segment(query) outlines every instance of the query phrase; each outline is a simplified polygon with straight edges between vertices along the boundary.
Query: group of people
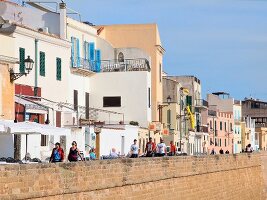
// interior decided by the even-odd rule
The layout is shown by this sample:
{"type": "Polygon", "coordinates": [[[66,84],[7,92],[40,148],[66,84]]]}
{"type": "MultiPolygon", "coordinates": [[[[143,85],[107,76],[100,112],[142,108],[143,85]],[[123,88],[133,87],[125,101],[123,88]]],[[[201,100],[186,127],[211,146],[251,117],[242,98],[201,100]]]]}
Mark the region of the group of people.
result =
{"type": "MultiPolygon", "coordinates": [[[[176,153],[176,148],[172,140],[170,143],[170,151],[171,152],[167,153],[167,147],[162,138],[160,138],[160,144],[159,142],[156,146],[155,142],[152,141],[152,137],[149,137],[149,140],[146,145],[144,155],[147,157],[153,157],[155,156],[160,157],[168,155],[169,156],[174,156],[176,153]]],[[[137,140],[135,139],[133,144],[132,144],[130,148],[131,158],[137,158],[139,154],[139,148],[137,144],[137,140]]]]}
{"type": "MultiPolygon", "coordinates": [[[[64,160],[64,151],[61,147],[60,143],[57,142],[55,145],[55,148],[53,148],[50,158],[50,162],[56,163],[57,162],[63,162],[64,160]]],[[[77,142],[73,140],[72,145],[69,151],[68,157],[68,161],[71,162],[77,162],[79,159],[84,160],[83,156],[81,155],[80,151],[77,147],[77,142]]],[[[90,159],[94,160],[95,159],[96,159],[95,149],[91,149],[89,153],[90,159]]]]}
{"type": "MultiPolygon", "coordinates": [[[[224,152],[225,151],[221,148],[219,151],[219,154],[229,154],[230,153],[229,150],[227,150],[224,152]]],[[[213,149],[215,148],[213,148],[210,154],[213,155],[217,154],[215,153],[217,152],[213,149]]]]}

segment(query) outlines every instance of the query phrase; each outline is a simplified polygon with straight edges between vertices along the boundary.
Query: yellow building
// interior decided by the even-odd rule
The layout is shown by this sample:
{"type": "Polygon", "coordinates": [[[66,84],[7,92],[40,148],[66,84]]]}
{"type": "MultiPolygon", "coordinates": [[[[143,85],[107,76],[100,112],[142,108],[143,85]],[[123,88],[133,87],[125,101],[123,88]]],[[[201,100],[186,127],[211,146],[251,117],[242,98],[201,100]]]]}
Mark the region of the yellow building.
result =
{"type": "Polygon", "coordinates": [[[9,120],[14,120],[15,106],[14,99],[15,89],[14,85],[10,80],[10,76],[9,69],[15,67],[19,66],[14,64],[16,64],[18,60],[14,58],[13,43],[14,43],[13,38],[8,36],[9,35],[1,34],[0,32],[0,42],[1,46],[0,51],[0,119],[9,120]]]}
{"type": "Polygon", "coordinates": [[[259,149],[262,150],[266,151],[267,149],[267,127],[258,127],[260,128],[256,128],[256,134],[257,136],[255,137],[259,136],[257,137],[259,138],[255,138],[259,140],[259,149]]]}
{"type": "Polygon", "coordinates": [[[135,25],[110,25],[98,26],[98,34],[103,38],[112,44],[114,48],[133,47],[143,49],[150,56],[151,60],[151,78],[152,76],[151,84],[152,90],[151,88],[152,106],[152,121],[159,121],[159,111],[158,107],[162,102],[162,61],[163,55],[165,51],[162,46],[159,33],[158,28],[156,24],[137,24],[135,25]]]}

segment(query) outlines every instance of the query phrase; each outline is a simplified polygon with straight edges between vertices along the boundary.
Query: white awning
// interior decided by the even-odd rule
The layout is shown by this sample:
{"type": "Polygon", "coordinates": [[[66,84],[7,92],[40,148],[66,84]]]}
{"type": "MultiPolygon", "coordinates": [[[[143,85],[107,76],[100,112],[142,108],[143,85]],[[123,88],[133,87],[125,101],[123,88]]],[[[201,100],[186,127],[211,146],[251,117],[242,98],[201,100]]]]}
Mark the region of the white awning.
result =
{"type": "Polygon", "coordinates": [[[70,129],[60,128],[54,127],[50,125],[39,124],[34,122],[21,122],[15,123],[12,121],[3,120],[1,121],[0,122],[0,130],[1,134],[33,134],[52,135],[61,135],[69,136],[71,135],[71,131],[70,129]]]}
{"type": "Polygon", "coordinates": [[[26,113],[43,114],[47,114],[47,108],[44,106],[38,104],[38,102],[32,102],[27,100],[23,98],[21,98],[17,96],[15,96],[15,102],[17,103],[25,106],[25,111],[26,113]]]}

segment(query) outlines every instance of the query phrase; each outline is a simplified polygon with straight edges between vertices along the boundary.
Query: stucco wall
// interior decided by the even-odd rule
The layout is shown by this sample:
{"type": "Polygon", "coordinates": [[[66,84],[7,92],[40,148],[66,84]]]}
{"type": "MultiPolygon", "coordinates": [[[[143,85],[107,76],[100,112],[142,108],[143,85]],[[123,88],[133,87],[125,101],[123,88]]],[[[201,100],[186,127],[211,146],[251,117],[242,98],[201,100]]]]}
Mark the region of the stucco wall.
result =
{"type": "Polygon", "coordinates": [[[260,154],[241,154],[237,155],[227,155],[199,157],[183,157],[151,158],[108,160],[90,162],[74,163],[50,164],[14,165],[0,166],[1,183],[0,184],[0,198],[3,199],[62,199],[152,199],[214,199],[255,199],[260,200],[266,199],[264,180],[266,172],[266,158],[261,162],[260,154]]]}
{"type": "MultiPolygon", "coordinates": [[[[103,109],[117,112],[124,113],[124,119],[127,124],[130,121],[137,121],[143,127],[147,127],[149,122],[151,121],[151,108],[149,108],[148,97],[148,88],[152,86],[150,86],[150,73],[142,71],[131,71],[127,72],[110,72],[98,73],[91,77],[90,81],[91,89],[90,106],[95,108],[99,108],[103,109]],[[117,96],[121,96],[121,107],[103,107],[103,97],[108,97],[117,96]]],[[[122,115],[115,115],[111,114],[111,116],[105,114],[99,119],[104,120],[108,123],[113,123],[122,120],[122,115]]]]}
{"type": "Polygon", "coordinates": [[[4,2],[0,2],[0,16],[1,16],[6,20],[10,20],[11,22],[15,22],[19,24],[25,25],[34,29],[37,30],[40,28],[48,27],[49,34],[50,33],[51,33],[59,35],[59,14],[51,12],[48,13],[40,10],[35,9],[28,7],[23,7],[19,5],[5,1],[4,2]]]}

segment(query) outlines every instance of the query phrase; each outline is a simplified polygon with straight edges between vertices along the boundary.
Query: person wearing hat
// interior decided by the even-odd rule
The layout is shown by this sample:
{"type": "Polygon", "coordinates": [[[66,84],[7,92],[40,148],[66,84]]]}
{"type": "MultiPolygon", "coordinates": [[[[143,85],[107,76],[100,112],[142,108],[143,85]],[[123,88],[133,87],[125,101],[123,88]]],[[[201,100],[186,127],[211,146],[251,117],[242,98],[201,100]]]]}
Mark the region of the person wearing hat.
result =
{"type": "Polygon", "coordinates": [[[156,150],[156,146],[154,142],[152,142],[152,137],[149,137],[149,142],[147,142],[145,150],[146,157],[153,157],[154,154],[156,150]]]}
{"type": "Polygon", "coordinates": [[[60,147],[60,143],[57,142],[55,145],[55,148],[53,148],[52,153],[50,158],[50,162],[56,163],[57,162],[62,162],[64,159],[64,152],[62,148],[60,147]]]}
{"type": "Polygon", "coordinates": [[[137,140],[135,139],[134,138],[134,143],[132,144],[130,148],[131,154],[131,158],[138,158],[138,153],[139,149],[137,144],[137,140]]]}
{"type": "Polygon", "coordinates": [[[163,139],[161,138],[160,137],[160,142],[161,143],[157,144],[157,156],[161,157],[167,155],[167,149],[163,139]]]}

